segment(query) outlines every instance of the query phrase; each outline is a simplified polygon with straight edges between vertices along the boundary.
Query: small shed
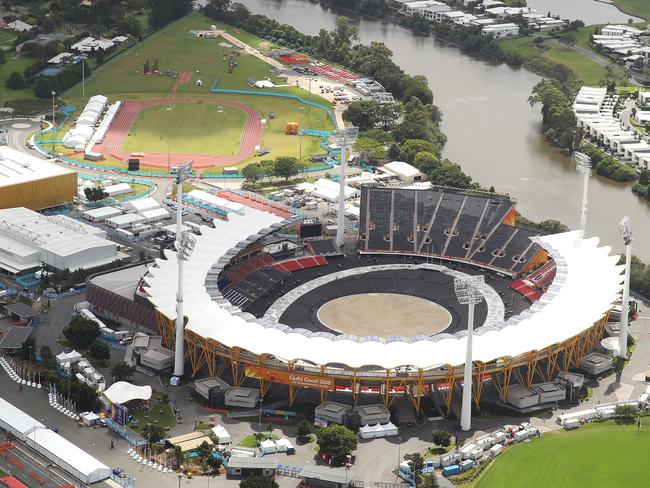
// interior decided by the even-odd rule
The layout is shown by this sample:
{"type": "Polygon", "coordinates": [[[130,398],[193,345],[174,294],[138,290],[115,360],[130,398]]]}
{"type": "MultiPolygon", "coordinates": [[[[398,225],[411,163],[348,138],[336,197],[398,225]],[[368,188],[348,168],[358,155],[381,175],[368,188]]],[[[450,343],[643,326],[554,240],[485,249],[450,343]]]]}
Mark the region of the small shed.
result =
{"type": "Polygon", "coordinates": [[[218,443],[221,444],[230,444],[231,442],[231,437],[227,430],[222,426],[220,425],[216,425],[216,426],[212,428],[212,431],[218,439],[218,443]]]}
{"type": "Polygon", "coordinates": [[[233,457],[228,460],[228,475],[245,477],[253,475],[262,475],[271,477],[275,476],[277,469],[277,462],[274,460],[266,459],[258,457],[233,457]]]}
{"type": "Polygon", "coordinates": [[[0,350],[10,353],[16,352],[30,336],[34,329],[33,327],[23,326],[10,326],[5,332],[0,339],[0,350]]]}
{"type": "Polygon", "coordinates": [[[261,442],[259,448],[262,455],[272,454],[277,452],[277,448],[276,444],[273,440],[269,439],[268,439],[261,442]]]}
{"type": "Polygon", "coordinates": [[[22,324],[29,323],[33,318],[37,317],[41,313],[38,311],[36,311],[29,306],[23,303],[19,302],[17,303],[11,304],[4,307],[7,312],[12,319],[17,320],[22,324]]]}
{"type": "Polygon", "coordinates": [[[354,479],[354,472],[345,468],[334,468],[327,466],[306,465],[301,471],[299,475],[307,487],[316,488],[342,488],[350,485],[354,479]]]}

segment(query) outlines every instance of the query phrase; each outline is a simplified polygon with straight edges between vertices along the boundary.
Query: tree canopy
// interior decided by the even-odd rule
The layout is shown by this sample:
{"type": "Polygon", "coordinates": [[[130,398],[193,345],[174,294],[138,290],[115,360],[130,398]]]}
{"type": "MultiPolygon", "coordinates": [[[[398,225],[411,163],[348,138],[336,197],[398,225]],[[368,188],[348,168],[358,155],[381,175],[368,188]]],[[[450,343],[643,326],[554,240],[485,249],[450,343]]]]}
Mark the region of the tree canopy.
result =
{"type": "Polygon", "coordinates": [[[261,475],[254,475],[248,477],[244,479],[240,482],[240,488],[279,488],[278,483],[272,478],[267,476],[261,475]]]}
{"type": "Polygon", "coordinates": [[[111,376],[114,382],[123,381],[132,381],[136,370],[136,366],[129,366],[126,362],[122,361],[117,363],[112,366],[111,371],[111,376]]]}
{"type": "Polygon", "coordinates": [[[68,325],[62,331],[65,337],[73,347],[80,348],[86,348],[91,345],[94,340],[100,335],[99,325],[93,321],[80,316],[79,316],[72,319],[68,325]]]}
{"type": "Polygon", "coordinates": [[[320,430],[318,434],[318,444],[321,452],[325,453],[332,457],[335,464],[342,464],[346,461],[346,456],[352,453],[357,447],[357,439],[356,434],[346,427],[338,424],[333,424],[320,430]]]}

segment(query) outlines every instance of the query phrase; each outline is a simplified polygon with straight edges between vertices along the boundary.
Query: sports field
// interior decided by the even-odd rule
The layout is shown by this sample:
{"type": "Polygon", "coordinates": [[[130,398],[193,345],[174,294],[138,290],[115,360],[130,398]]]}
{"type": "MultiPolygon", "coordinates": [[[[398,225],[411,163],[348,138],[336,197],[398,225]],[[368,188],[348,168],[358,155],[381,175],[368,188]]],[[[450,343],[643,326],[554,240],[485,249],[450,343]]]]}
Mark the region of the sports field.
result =
{"type": "MultiPolygon", "coordinates": [[[[190,30],[209,29],[214,22],[196,12],[192,12],[97,68],[86,82],[86,98],[96,94],[107,95],[111,102],[118,100],[141,102],[143,107],[150,101],[157,100],[157,107],[149,107],[136,117],[123,143],[113,144],[120,137],[113,137],[113,125],[103,142],[106,147],[97,149],[107,156],[102,164],[114,167],[125,167],[124,153],[141,152],[166,155],[169,151],[181,158],[193,155],[233,155],[230,161],[216,160],[212,168],[207,159],[202,166],[204,172],[221,172],[221,166],[241,166],[260,159],[249,151],[237,152],[237,145],[242,136],[245,114],[235,108],[224,109],[221,119],[212,117],[216,107],[181,107],[181,100],[203,100],[207,104],[238,104],[268,120],[257,143],[269,151],[261,159],[272,159],[278,156],[300,156],[300,138],[285,134],[286,122],[298,122],[301,128],[330,130],[335,127],[325,110],[310,106],[293,99],[266,95],[273,94],[295,95],[330,108],[331,104],[319,96],[288,84],[272,74],[270,65],[250,53],[240,52],[234,56],[237,66],[230,72],[227,60],[232,50],[223,46],[224,38],[207,39],[191,36],[190,30]],[[262,89],[254,88],[248,81],[270,79],[277,87],[262,89]],[[217,88],[253,91],[257,94],[214,93],[211,89],[214,84],[217,88]],[[167,74],[145,75],[142,70],[147,59],[150,67],[157,63],[158,70],[167,74]],[[173,111],[166,111],[167,100],[176,106],[173,111]]],[[[302,137],[302,155],[305,162],[312,155],[322,153],[319,138],[302,137]]],[[[229,27],[228,32],[257,47],[270,43],[249,34],[229,27]]],[[[83,107],[80,85],[62,95],[68,104],[83,107]]],[[[74,121],[74,115],[56,136],[60,137],[74,121]]],[[[141,170],[148,171],[146,157],[141,170]]],[[[163,163],[158,160],[154,166],[159,166],[163,163]]]]}
{"type": "Polygon", "coordinates": [[[636,425],[626,426],[608,422],[588,424],[577,430],[565,432],[561,431],[544,434],[541,438],[509,448],[493,462],[475,484],[475,488],[609,488],[613,487],[640,488],[649,486],[646,462],[650,457],[650,432],[644,430],[638,434],[636,425]]]}
{"type": "Polygon", "coordinates": [[[647,0],[612,0],[612,3],[616,5],[619,9],[629,14],[644,18],[646,20],[650,20],[650,2],[647,0]]]}
{"type": "Polygon", "coordinates": [[[160,105],[144,109],[138,113],[122,148],[126,152],[185,153],[231,155],[238,151],[247,116],[243,111],[231,107],[197,103],[176,103],[172,102],[168,105],[160,105]]]}

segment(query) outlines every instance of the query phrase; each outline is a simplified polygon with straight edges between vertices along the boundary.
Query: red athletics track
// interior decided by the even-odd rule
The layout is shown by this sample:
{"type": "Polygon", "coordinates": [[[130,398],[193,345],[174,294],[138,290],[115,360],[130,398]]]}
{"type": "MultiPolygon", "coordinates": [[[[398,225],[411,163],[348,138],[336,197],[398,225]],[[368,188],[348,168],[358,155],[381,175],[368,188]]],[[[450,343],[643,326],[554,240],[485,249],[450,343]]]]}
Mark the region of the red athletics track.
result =
{"type": "Polygon", "coordinates": [[[139,111],[157,105],[175,103],[207,103],[232,107],[244,111],[247,115],[247,119],[238,153],[230,156],[222,155],[182,154],[174,153],[170,155],[164,153],[146,153],[146,157],[140,158],[142,166],[165,168],[169,165],[174,166],[189,159],[193,160],[195,168],[221,167],[239,163],[253,155],[256,147],[260,144],[262,133],[262,126],[259,113],[250,107],[241,103],[212,99],[190,98],[177,98],[173,99],[158,99],[142,101],[123,101],[119,111],[101,143],[94,146],[93,151],[109,155],[123,162],[127,162],[130,155],[122,150],[122,146],[133,123],[139,111]]]}

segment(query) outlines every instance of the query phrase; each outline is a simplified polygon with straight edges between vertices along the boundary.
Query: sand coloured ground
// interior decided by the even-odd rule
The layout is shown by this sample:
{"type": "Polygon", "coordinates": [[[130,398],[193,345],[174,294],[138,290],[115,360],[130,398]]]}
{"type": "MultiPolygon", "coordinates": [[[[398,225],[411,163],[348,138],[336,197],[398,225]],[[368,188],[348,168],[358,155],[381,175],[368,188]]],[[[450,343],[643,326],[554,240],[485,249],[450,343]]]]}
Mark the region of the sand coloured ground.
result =
{"type": "Polygon", "coordinates": [[[450,324],[452,320],[451,315],[443,306],[422,298],[399,294],[387,293],[371,293],[350,295],[332,300],[320,307],[318,311],[318,318],[321,323],[330,329],[337,332],[359,336],[396,336],[431,335],[445,330],[450,324]]]}

